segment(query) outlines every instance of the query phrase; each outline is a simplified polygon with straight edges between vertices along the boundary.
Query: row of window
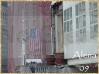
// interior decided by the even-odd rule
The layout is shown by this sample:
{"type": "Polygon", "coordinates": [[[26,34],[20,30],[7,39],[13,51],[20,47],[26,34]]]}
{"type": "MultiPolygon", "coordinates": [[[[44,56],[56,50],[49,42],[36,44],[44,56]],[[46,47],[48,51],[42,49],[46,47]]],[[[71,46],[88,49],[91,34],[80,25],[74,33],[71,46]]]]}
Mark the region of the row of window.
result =
{"type": "Polygon", "coordinates": [[[72,8],[73,7],[69,8],[68,9],[64,11],[64,21],[68,20],[72,18],[72,8]]]}
{"type": "Polygon", "coordinates": [[[98,8],[97,2],[91,2],[89,3],[90,7],[89,10],[93,10],[98,8]]]}
{"type": "Polygon", "coordinates": [[[7,23],[7,18],[8,20],[7,14],[8,16],[7,10],[4,6],[2,12],[2,25],[8,24],[7,23]]]}
{"type": "Polygon", "coordinates": [[[4,29],[2,29],[2,35],[6,35],[7,37],[8,33],[8,30],[4,29]]]}
{"type": "Polygon", "coordinates": [[[95,2],[90,2],[89,4],[90,8],[89,6],[90,19],[90,38],[92,38],[92,39],[97,37],[98,33],[98,10],[97,3],[95,2]]]}
{"type": "Polygon", "coordinates": [[[72,20],[69,21],[65,22],[64,23],[64,31],[67,32],[71,32],[72,30],[72,20]]]}
{"type": "Polygon", "coordinates": [[[4,15],[8,14],[7,13],[7,7],[2,7],[3,16],[4,15]]]}
{"type": "MultiPolygon", "coordinates": [[[[2,25],[6,25],[8,24],[8,22],[3,20],[2,21],[2,25]]],[[[4,26],[6,27],[8,26],[4,26]]]]}
{"type": "Polygon", "coordinates": [[[85,13],[85,2],[82,2],[76,5],[76,16],[78,16],[84,13],[85,13]]]}
{"type": "Polygon", "coordinates": [[[7,16],[7,12],[3,12],[2,10],[2,16],[7,16]]]}
{"type": "Polygon", "coordinates": [[[86,15],[85,14],[76,18],[76,29],[78,29],[86,26],[86,15]]]}
{"type": "Polygon", "coordinates": [[[96,10],[90,11],[90,24],[97,23],[98,21],[97,17],[98,19],[98,13],[97,8],[96,10]]]}
{"type": "MultiPolygon", "coordinates": [[[[78,42],[81,41],[79,42],[84,41],[86,40],[86,12],[85,14],[86,11],[85,6],[85,2],[80,2],[82,3],[78,3],[75,7],[76,11],[75,9],[76,17],[76,41],[78,42]]],[[[96,36],[98,31],[97,29],[98,23],[97,25],[98,21],[98,14],[97,3],[95,2],[90,2],[89,4],[89,8],[90,22],[90,26],[91,24],[90,29],[90,33],[91,37],[90,35],[91,38],[96,37],[98,36],[96,36]]],[[[69,8],[65,10],[64,13],[64,31],[66,35],[66,39],[67,43],[73,42],[72,39],[73,41],[72,28],[72,12],[69,11],[72,11],[72,8],[69,8]]]]}
{"type": "Polygon", "coordinates": [[[86,40],[86,21],[85,8],[85,2],[82,2],[76,5],[76,13],[75,11],[76,15],[76,41],[79,42],[79,41],[82,42],[86,40]]]}
{"type": "Polygon", "coordinates": [[[8,17],[7,19],[7,16],[2,16],[2,20],[5,21],[7,21],[8,17]]]}
{"type": "Polygon", "coordinates": [[[72,27],[72,7],[69,8],[64,11],[64,30],[66,33],[66,44],[71,43],[73,42],[73,38],[72,27]]]}

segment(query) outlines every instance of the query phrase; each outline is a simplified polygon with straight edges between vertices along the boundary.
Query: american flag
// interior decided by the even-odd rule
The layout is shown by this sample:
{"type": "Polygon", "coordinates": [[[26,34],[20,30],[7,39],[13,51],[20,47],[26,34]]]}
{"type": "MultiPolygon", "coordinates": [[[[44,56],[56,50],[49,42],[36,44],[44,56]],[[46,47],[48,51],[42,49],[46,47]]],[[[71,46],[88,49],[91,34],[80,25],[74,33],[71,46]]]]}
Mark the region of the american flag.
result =
{"type": "MultiPolygon", "coordinates": [[[[15,4],[16,6],[12,5],[14,4],[13,2],[11,2],[11,6],[8,7],[8,10],[9,14],[13,16],[9,16],[8,22],[9,24],[9,38],[10,44],[9,42],[9,47],[8,52],[9,50],[8,56],[9,60],[8,58],[8,68],[10,73],[15,67],[16,64],[17,66],[17,61],[16,60],[15,62],[16,58],[13,58],[13,54],[14,56],[13,51],[15,54],[14,50],[15,51],[17,50],[13,49],[13,44],[10,42],[14,42],[11,40],[13,39],[12,36],[13,32],[12,34],[13,30],[12,27],[14,24],[13,24],[13,17],[17,18],[16,19],[16,20],[14,19],[18,25],[19,27],[19,22],[20,24],[22,19],[20,18],[18,18],[22,16],[22,13],[21,13],[24,5],[24,23],[28,26],[26,26],[28,34],[26,41],[27,41],[26,44],[27,44],[26,46],[26,50],[27,58],[44,58],[42,57],[46,55],[45,50],[46,45],[45,44],[47,43],[42,42],[45,37],[43,36],[46,34],[43,35],[44,30],[43,30],[42,26],[47,25],[47,26],[51,25],[50,22],[50,21],[49,17],[44,17],[47,15],[49,16],[50,15],[47,11],[46,9],[50,7],[50,3],[52,2],[28,2],[22,3],[24,2],[18,2],[18,4],[15,3],[15,4]],[[32,7],[33,5],[33,3],[35,3],[34,8],[32,7]],[[13,10],[18,10],[15,12],[13,12],[13,10]],[[13,14],[18,14],[14,16],[13,14]],[[45,22],[45,24],[42,23],[45,22]],[[36,4],[36,8],[35,6],[36,4]],[[34,14],[33,12],[34,10],[34,14]],[[16,17],[17,15],[18,17],[16,17]],[[41,16],[38,16],[39,15],[41,16]]],[[[18,50],[21,52],[21,50],[17,49],[18,50]]],[[[17,56],[15,57],[18,57],[18,55],[16,54],[17,56]]],[[[20,61],[18,62],[19,64],[20,62],[20,61]]],[[[21,48],[21,45],[20,46],[21,48]]]]}
{"type": "Polygon", "coordinates": [[[29,37],[29,47],[28,58],[35,58],[33,59],[37,58],[41,58],[39,57],[41,53],[40,51],[41,47],[40,36],[40,30],[35,28],[30,28],[29,37]]]}
{"type": "MultiPolygon", "coordinates": [[[[33,17],[30,19],[29,17],[31,16],[28,16],[27,20],[28,18],[28,24],[27,22],[29,29],[28,27],[29,31],[28,29],[29,34],[28,39],[28,45],[29,43],[28,47],[27,58],[33,58],[31,59],[36,58],[42,58],[46,55],[46,51],[45,48],[46,50],[46,45],[44,44],[47,44],[43,42],[43,41],[45,37],[44,38],[45,33],[43,36],[43,31],[44,31],[42,27],[44,27],[42,26],[46,24],[47,26],[51,25],[50,20],[52,20],[48,17],[45,18],[44,16],[48,15],[49,17],[50,15],[46,9],[49,8],[50,8],[50,3],[52,2],[34,2],[33,4],[35,5],[33,7],[35,8],[31,9],[31,11],[34,10],[32,14],[33,14],[33,17]],[[32,20],[32,21],[29,22],[29,20],[32,20]],[[47,6],[47,8],[44,7],[47,6]],[[46,13],[46,15],[43,14],[46,13]],[[45,24],[42,23],[45,22],[45,24]]],[[[27,9],[29,5],[29,4],[24,4],[27,5],[27,9]]],[[[30,8],[32,6],[31,4],[30,8]]]]}
{"type": "MultiPolygon", "coordinates": [[[[36,8],[34,8],[34,6],[33,7],[34,9],[33,9],[34,11],[33,11],[34,12],[33,15],[31,19],[34,19],[32,21],[28,22],[29,25],[28,26],[29,28],[28,28],[29,30],[28,31],[29,31],[29,36],[28,36],[28,44],[29,44],[27,53],[28,55],[27,55],[27,58],[32,58],[32,59],[35,59],[35,58],[40,58],[41,52],[40,51],[41,50],[41,42],[40,42],[40,29],[39,26],[37,26],[38,25],[38,21],[40,24],[39,19],[37,18],[37,13],[36,12],[38,12],[36,11],[36,8]],[[33,23],[33,25],[31,25],[33,23]],[[30,22],[32,22],[30,23],[30,22]],[[35,26],[33,27],[33,26],[35,26]],[[36,27],[34,28],[34,27],[36,27]]],[[[28,16],[28,21],[29,21],[30,18],[30,16],[28,16]]],[[[29,4],[27,4],[27,7],[29,7],[29,4]]],[[[34,3],[33,3],[34,4],[34,3]]],[[[32,9],[31,9],[32,10],[32,9]]]]}

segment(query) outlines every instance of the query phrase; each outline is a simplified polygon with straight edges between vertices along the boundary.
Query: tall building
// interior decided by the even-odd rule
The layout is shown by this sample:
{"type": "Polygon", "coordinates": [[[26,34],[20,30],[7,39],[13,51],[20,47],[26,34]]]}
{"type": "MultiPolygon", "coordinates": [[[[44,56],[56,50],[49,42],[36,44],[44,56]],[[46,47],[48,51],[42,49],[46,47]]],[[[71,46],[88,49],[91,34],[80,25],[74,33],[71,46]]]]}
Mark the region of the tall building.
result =
{"type": "Polygon", "coordinates": [[[1,52],[2,50],[1,54],[2,52],[1,58],[2,56],[2,63],[1,61],[2,65],[2,72],[8,72],[8,68],[7,70],[8,64],[8,24],[7,19],[8,21],[8,15],[7,2],[2,2],[2,26],[1,31],[2,29],[2,36],[1,34],[2,38],[2,48],[1,52]]]}
{"type": "Polygon", "coordinates": [[[14,72],[15,68],[20,65],[23,65],[24,61],[22,60],[24,60],[22,48],[22,40],[19,41],[18,38],[20,36],[17,36],[19,32],[20,33],[22,30],[22,14],[21,16],[22,12],[22,9],[21,11],[22,7],[22,3],[20,4],[17,3],[19,2],[8,2],[8,23],[9,27],[8,31],[9,37],[9,43],[8,48],[9,46],[8,55],[8,72],[14,72]],[[20,9],[19,7],[20,5],[20,9]]]}
{"type": "Polygon", "coordinates": [[[36,2],[30,3],[28,2],[26,6],[27,6],[26,9],[26,14],[25,12],[26,16],[27,20],[26,18],[27,23],[26,21],[27,25],[26,23],[28,29],[27,30],[26,32],[28,33],[27,40],[26,38],[27,43],[26,54],[27,57],[25,58],[29,58],[33,59],[37,58],[39,59],[43,59],[45,58],[47,54],[51,54],[51,50],[50,46],[51,48],[51,44],[50,40],[51,42],[51,38],[50,34],[51,36],[50,27],[51,23],[50,18],[50,2],[36,2]],[[30,10],[32,11],[29,11],[30,10]]]}
{"type": "Polygon", "coordinates": [[[8,2],[8,22],[9,28],[8,33],[9,31],[9,42],[8,49],[9,47],[8,54],[8,72],[14,72],[14,71],[17,66],[24,65],[25,61],[25,59],[43,59],[41,60],[45,59],[45,58],[47,54],[51,54],[51,44],[50,42],[51,38],[50,34],[51,36],[50,27],[51,24],[50,19],[50,2],[8,2]],[[46,7],[44,6],[45,4],[46,6],[46,7]]]}

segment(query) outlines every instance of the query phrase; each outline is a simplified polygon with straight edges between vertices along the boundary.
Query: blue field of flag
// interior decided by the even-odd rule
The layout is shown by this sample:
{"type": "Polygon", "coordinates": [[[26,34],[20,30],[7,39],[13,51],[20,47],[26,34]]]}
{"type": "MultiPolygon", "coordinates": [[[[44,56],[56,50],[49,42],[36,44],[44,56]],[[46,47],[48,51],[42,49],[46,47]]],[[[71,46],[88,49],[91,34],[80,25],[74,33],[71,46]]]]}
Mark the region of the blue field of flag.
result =
{"type": "Polygon", "coordinates": [[[31,28],[30,31],[30,37],[35,38],[36,38],[36,29],[35,28],[31,28]]]}

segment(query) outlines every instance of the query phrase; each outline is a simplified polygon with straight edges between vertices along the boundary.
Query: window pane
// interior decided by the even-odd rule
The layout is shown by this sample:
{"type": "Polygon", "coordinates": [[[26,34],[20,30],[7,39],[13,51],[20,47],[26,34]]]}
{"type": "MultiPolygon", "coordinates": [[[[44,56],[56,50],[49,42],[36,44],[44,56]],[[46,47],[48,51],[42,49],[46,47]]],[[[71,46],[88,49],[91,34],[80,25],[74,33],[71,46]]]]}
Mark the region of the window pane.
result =
{"type": "Polygon", "coordinates": [[[83,32],[83,37],[85,40],[86,36],[86,29],[84,27],[83,32]]]}
{"type": "Polygon", "coordinates": [[[98,6],[97,7],[97,2],[93,2],[93,8],[97,8],[98,6]]]}
{"type": "Polygon", "coordinates": [[[72,31],[72,19],[70,22],[70,31],[72,31]]]}
{"type": "Polygon", "coordinates": [[[98,25],[96,25],[98,24],[94,25],[94,32],[98,33],[98,25]]]}
{"type": "Polygon", "coordinates": [[[98,23],[98,11],[96,10],[94,10],[94,17],[93,15],[94,19],[94,23],[98,23]]]}
{"type": "Polygon", "coordinates": [[[80,36],[82,33],[82,29],[80,29],[80,36]]]}
{"type": "Polygon", "coordinates": [[[67,15],[66,13],[67,19],[68,21],[69,17],[69,9],[67,9],[67,15]]]}
{"type": "Polygon", "coordinates": [[[76,11],[75,12],[77,17],[78,15],[78,5],[76,5],[76,11]]]}
{"type": "Polygon", "coordinates": [[[64,12],[64,22],[66,19],[66,9],[64,12]]]}
{"type": "Polygon", "coordinates": [[[94,35],[92,34],[94,34],[93,27],[92,25],[90,28],[90,36],[92,39],[94,35]]]}
{"type": "Polygon", "coordinates": [[[67,21],[67,9],[66,11],[66,15],[65,16],[67,21]]]}
{"type": "Polygon", "coordinates": [[[76,18],[76,29],[80,28],[79,27],[78,18],[76,18]]]}
{"type": "Polygon", "coordinates": [[[83,26],[86,26],[86,17],[87,16],[83,15],[83,26]]]}
{"type": "Polygon", "coordinates": [[[79,39],[79,31],[80,30],[76,31],[76,40],[78,43],[79,39]]]}
{"type": "Polygon", "coordinates": [[[92,24],[92,12],[90,12],[90,24],[92,24]]]}
{"type": "Polygon", "coordinates": [[[83,26],[83,16],[81,16],[81,25],[80,23],[81,27],[80,28],[84,27],[83,26]]]}
{"type": "Polygon", "coordinates": [[[92,2],[90,2],[89,5],[89,9],[92,10],[92,2]]]}
{"type": "Polygon", "coordinates": [[[67,21],[67,32],[69,32],[69,21],[67,21]]]}
{"type": "Polygon", "coordinates": [[[66,22],[64,22],[64,32],[66,32],[66,22]]]}
{"type": "Polygon", "coordinates": [[[82,10],[84,13],[85,9],[85,2],[82,2],[82,10]]]}
{"type": "Polygon", "coordinates": [[[79,27],[81,28],[82,21],[82,17],[80,15],[79,19],[78,23],[79,21],[79,27]]]}
{"type": "Polygon", "coordinates": [[[70,9],[70,20],[72,17],[72,6],[70,9]]]}

